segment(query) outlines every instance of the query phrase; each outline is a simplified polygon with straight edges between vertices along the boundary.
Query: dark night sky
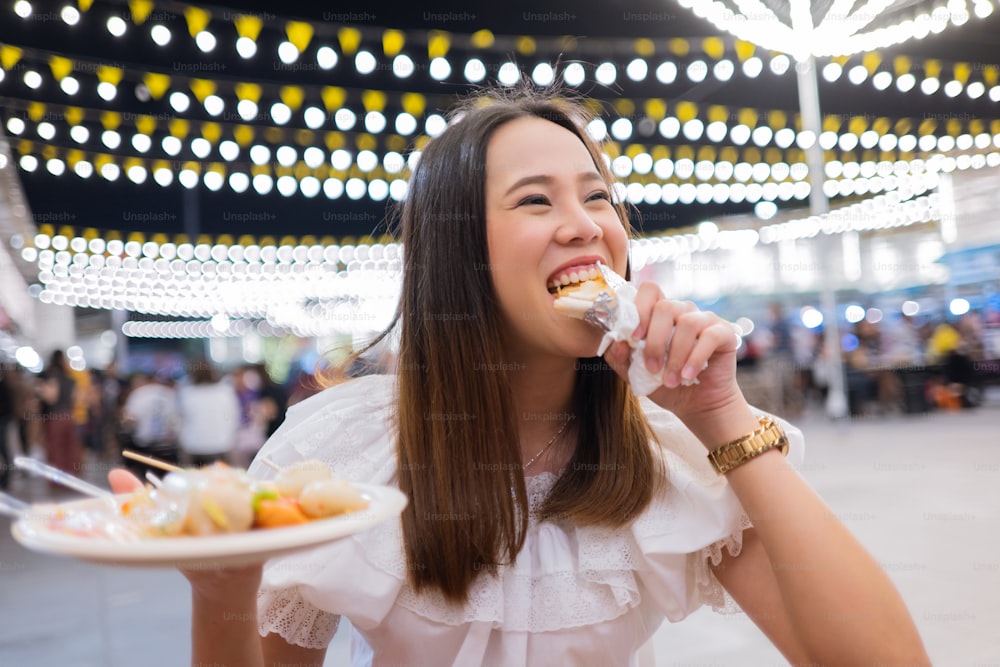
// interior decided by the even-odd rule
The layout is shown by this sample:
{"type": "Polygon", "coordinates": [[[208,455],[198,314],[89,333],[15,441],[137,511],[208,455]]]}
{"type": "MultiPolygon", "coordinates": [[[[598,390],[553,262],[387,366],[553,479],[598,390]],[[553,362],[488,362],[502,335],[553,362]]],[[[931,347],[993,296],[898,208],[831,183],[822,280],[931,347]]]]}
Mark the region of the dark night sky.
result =
{"type": "MultiPolygon", "coordinates": [[[[234,194],[226,187],[216,194],[201,186],[189,192],[177,184],[164,189],[150,182],[139,187],[124,179],[112,184],[98,178],[54,177],[41,170],[22,178],[36,221],[149,233],[199,231],[214,234],[333,235],[337,237],[383,231],[388,203],[297,196],[234,194]]],[[[349,18],[363,26],[446,30],[462,34],[488,27],[497,34],[560,35],[669,38],[710,36],[715,29],[669,0],[573,3],[566,0],[509,0],[489,3],[437,2],[399,4],[375,0],[338,2],[334,11],[317,3],[281,2],[282,15],[310,20],[321,30],[335,30],[334,20],[349,18]]],[[[344,60],[335,70],[288,73],[269,66],[274,49],[265,43],[251,65],[234,54],[232,29],[223,34],[210,60],[194,48],[187,34],[179,34],[166,49],[153,46],[147,35],[131,30],[124,40],[113,39],[102,28],[96,40],[92,31],[69,29],[59,21],[20,21],[6,8],[0,27],[0,41],[150,69],[181,70],[196,62],[213,65],[204,75],[218,78],[351,87],[421,90],[443,106],[464,89],[415,77],[401,84],[389,72],[362,80],[344,60]]],[[[868,83],[856,87],[844,79],[832,84],[820,81],[823,114],[911,117],[999,118],[998,105],[983,98],[925,96],[917,92],[877,91],[868,83]]],[[[793,75],[778,77],[766,72],[753,81],[738,74],[724,84],[709,78],[695,85],[680,76],[675,85],[655,90],[620,77],[617,92],[624,97],[684,99],[698,103],[795,111],[799,103],[793,75]]],[[[974,68],[1000,63],[1000,14],[989,17],[884,52],[883,62],[902,52],[919,60],[931,57],[973,63],[974,68]]],[[[683,226],[730,213],[751,211],[751,205],[642,206],[645,232],[683,226]]],[[[126,90],[114,103],[119,111],[167,115],[171,112],[164,100],[142,103],[126,90]]],[[[8,98],[24,98],[28,90],[10,75],[0,85],[0,105],[8,98]]],[[[274,15],[274,2],[244,2],[241,8],[274,15]]],[[[39,99],[66,104],[61,91],[42,89],[33,94],[39,99]]],[[[96,2],[91,12],[107,11],[107,3],[96,2]]],[[[594,93],[611,100],[614,95],[600,89],[594,93]]],[[[215,7],[216,16],[230,11],[215,7]]],[[[96,98],[90,106],[107,105],[96,98]]],[[[184,32],[183,20],[174,32],[184,32]]]]}

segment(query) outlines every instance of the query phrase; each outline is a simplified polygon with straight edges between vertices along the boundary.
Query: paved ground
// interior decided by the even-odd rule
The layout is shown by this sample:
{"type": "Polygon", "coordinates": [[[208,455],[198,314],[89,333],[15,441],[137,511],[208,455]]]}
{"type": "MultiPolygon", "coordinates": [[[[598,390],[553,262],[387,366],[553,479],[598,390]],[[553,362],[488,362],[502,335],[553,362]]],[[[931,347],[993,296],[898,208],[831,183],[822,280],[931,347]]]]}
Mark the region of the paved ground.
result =
{"type": "MultiPolygon", "coordinates": [[[[892,416],[832,424],[817,416],[801,419],[808,445],[805,476],[883,565],[901,591],[916,620],[935,665],[951,667],[1000,667],[1000,436],[1000,395],[990,394],[985,405],[973,411],[912,417],[892,416]]],[[[189,663],[187,585],[181,576],[172,571],[107,568],[39,555],[22,549],[10,536],[7,521],[0,517],[0,664],[4,667],[173,667],[189,663]]],[[[663,667],[699,666],[769,667],[784,664],[779,655],[744,617],[719,616],[703,610],[678,625],[664,627],[656,637],[656,665],[663,667]]],[[[17,477],[10,491],[26,500],[49,499],[47,484],[17,477]]],[[[336,637],[327,665],[348,665],[346,632],[336,637]]],[[[96,465],[89,473],[99,479],[104,471],[96,465]]]]}

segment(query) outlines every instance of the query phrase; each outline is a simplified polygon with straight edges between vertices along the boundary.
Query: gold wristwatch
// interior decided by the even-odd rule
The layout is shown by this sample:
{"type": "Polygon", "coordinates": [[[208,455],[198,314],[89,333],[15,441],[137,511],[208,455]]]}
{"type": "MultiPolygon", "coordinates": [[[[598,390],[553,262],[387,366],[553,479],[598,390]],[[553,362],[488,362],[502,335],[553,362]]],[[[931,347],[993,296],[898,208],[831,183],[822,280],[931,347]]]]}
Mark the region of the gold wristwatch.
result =
{"type": "Polygon", "coordinates": [[[748,434],[732,441],[710,452],[708,458],[714,469],[721,475],[773,448],[778,448],[783,454],[787,454],[789,445],[787,437],[780,425],[772,417],[760,417],[759,428],[748,434]]]}

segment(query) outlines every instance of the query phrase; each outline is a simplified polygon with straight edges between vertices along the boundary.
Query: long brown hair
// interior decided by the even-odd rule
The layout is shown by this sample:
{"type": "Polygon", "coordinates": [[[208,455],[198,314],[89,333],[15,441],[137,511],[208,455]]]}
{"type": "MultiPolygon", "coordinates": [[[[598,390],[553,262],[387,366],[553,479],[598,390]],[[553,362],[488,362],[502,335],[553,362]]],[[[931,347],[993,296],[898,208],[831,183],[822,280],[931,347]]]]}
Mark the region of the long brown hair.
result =
{"type": "MultiPolygon", "coordinates": [[[[373,345],[398,326],[399,348],[397,367],[398,484],[410,501],[401,518],[410,580],[416,590],[437,589],[451,602],[463,603],[475,578],[513,562],[523,546],[528,523],[527,500],[518,436],[518,418],[505,366],[502,318],[490,273],[485,220],[486,160],[489,139],[501,125],[522,117],[539,117],[572,131],[587,148],[607,184],[613,183],[599,148],[584,131],[588,118],[579,103],[521,88],[504,96],[477,96],[452,113],[456,121],[427,145],[413,174],[400,219],[404,254],[401,298],[393,324],[373,345]]],[[[542,519],[617,527],[627,524],[646,507],[663,475],[662,461],[651,446],[652,433],[633,392],[600,357],[578,360],[573,402],[579,436],[575,453],[541,509],[542,519]]],[[[623,226],[630,228],[624,207],[616,205],[623,226]]]]}

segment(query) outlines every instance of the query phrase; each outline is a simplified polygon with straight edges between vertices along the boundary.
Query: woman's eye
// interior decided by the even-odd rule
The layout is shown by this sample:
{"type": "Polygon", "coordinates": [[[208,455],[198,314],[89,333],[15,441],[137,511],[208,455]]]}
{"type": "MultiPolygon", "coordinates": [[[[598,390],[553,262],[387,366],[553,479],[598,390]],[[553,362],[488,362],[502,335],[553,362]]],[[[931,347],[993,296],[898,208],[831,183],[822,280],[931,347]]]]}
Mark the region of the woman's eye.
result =
{"type": "Polygon", "coordinates": [[[590,194],[587,198],[588,201],[601,200],[611,201],[610,193],[605,191],[597,191],[590,194]]]}
{"type": "Polygon", "coordinates": [[[519,202],[519,206],[522,205],[545,205],[549,203],[547,198],[542,195],[532,195],[527,197],[526,197],[519,202]]]}

